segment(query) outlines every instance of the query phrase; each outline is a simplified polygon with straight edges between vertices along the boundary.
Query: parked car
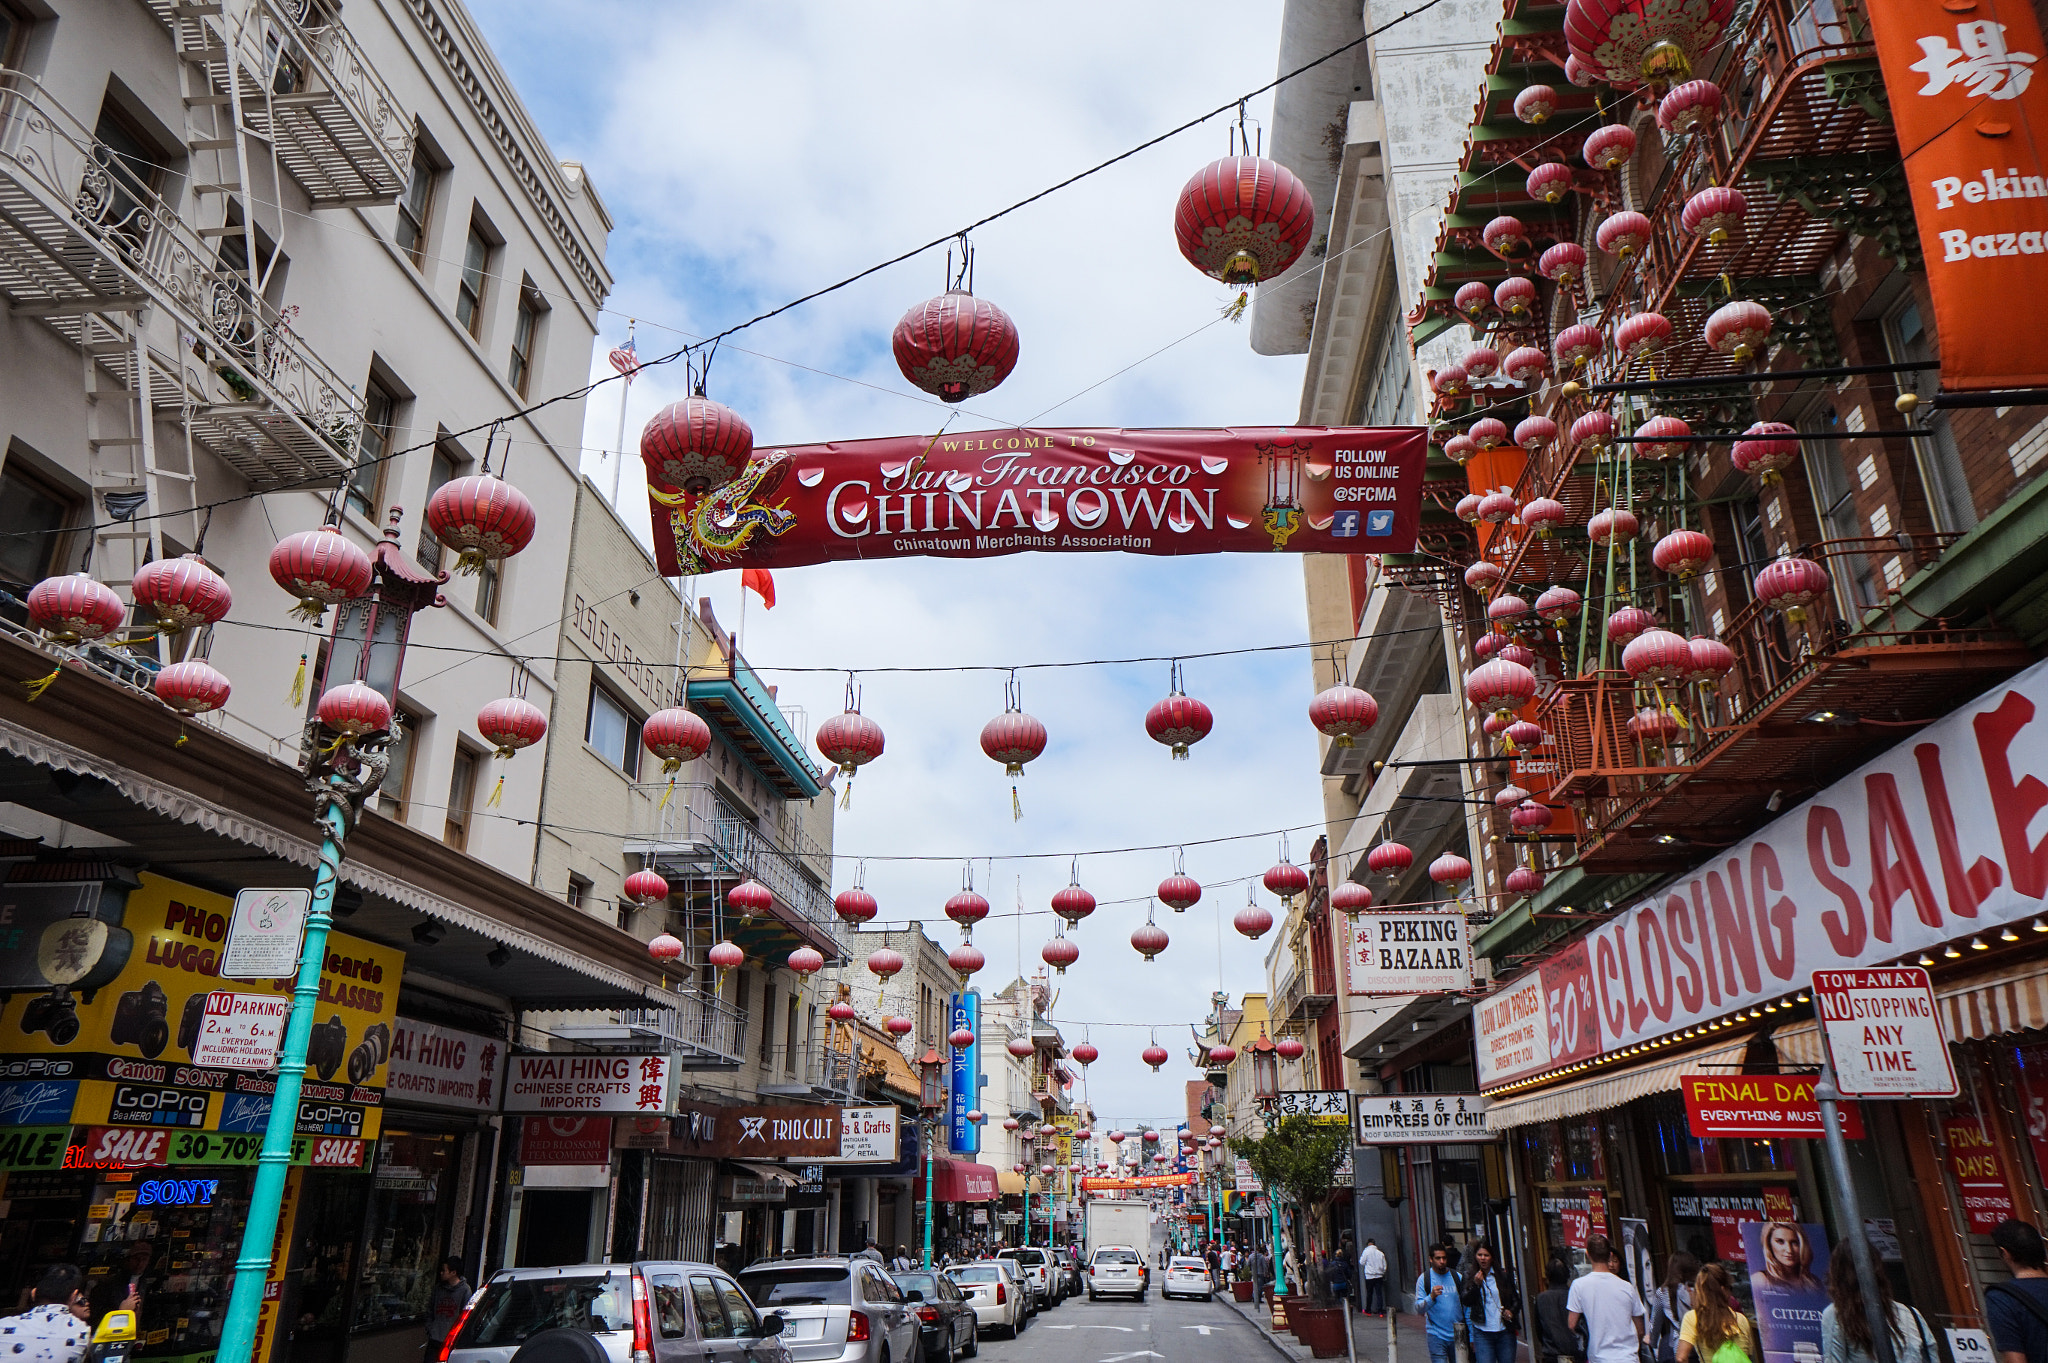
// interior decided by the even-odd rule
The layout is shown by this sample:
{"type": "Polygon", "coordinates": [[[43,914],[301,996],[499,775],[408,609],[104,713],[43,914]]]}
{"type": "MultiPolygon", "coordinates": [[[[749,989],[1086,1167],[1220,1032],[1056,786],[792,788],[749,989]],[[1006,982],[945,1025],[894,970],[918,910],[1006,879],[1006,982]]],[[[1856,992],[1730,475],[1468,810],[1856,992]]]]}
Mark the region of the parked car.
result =
{"type": "Polygon", "coordinates": [[[806,1259],[762,1261],[739,1273],[739,1284],[763,1312],[784,1319],[782,1338],[794,1363],[917,1363],[921,1323],[884,1267],[868,1259],[833,1256],[806,1259]]]}
{"type": "Polygon", "coordinates": [[[1065,1298],[1065,1280],[1055,1272],[1051,1256],[1047,1250],[1036,1247],[1008,1247],[998,1251],[997,1258],[1012,1260],[1023,1268],[1031,1285],[1036,1306],[1040,1308],[1055,1306],[1065,1298]]]}
{"type": "Polygon", "coordinates": [[[926,1363],[955,1363],[956,1359],[978,1355],[978,1316],[955,1282],[941,1274],[919,1271],[894,1273],[892,1277],[920,1322],[920,1339],[926,1363]]]}
{"type": "Polygon", "coordinates": [[[550,1331],[568,1329],[588,1332],[612,1363],[791,1363],[780,1319],[762,1315],[732,1278],[711,1264],[672,1261],[502,1269],[472,1297],[438,1355],[439,1363],[507,1363],[527,1340],[550,1331]]]}
{"type": "Polygon", "coordinates": [[[1177,1296],[1198,1297],[1205,1301],[1213,1300],[1214,1286],[1204,1259],[1188,1256],[1176,1256],[1170,1259],[1164,1272],[1161,1285],[1162,1297],[1170,1300],[1177,1296]]]}
{"type": "Polygon", "coordinates": [[[1149,1283],[1149,1270],[1138,1250],[1127,1246],[1104,1245],[1098,1248],[1090,1259],[1087,1282],[1088,1298],[1093,1301],[1105,1296],[1131,1296],[1141,1303],[1145,1301],[1149,1283]]]}
{"type": "Polygon", "coordinates": [[[953,1266],[947,1273],[974,1309],[979,1329],[999,1331],[1015,1339],[1027,1325],[1030,1313],[1030,1289],[1014,1260],[982,1260],[953,1266]]]}

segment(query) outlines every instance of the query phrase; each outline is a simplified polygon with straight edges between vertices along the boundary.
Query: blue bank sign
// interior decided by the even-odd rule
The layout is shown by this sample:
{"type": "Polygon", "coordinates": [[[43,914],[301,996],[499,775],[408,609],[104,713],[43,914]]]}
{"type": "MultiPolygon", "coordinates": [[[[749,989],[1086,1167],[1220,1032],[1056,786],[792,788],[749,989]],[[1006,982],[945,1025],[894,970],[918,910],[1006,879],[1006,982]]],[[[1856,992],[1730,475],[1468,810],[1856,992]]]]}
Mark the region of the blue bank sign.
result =
{"type": "Polygon", "coordinates": [[[973,1156],[980,1150],[980,1128],[968,1120],[967,1114],[979,1106],[979,1084],[981,1051],[980,1000],[978,992],[970,991],[950,995],[950,1031],[966,1027],[977,1038],[969,1047],[951,1050],[948,1091],[948,1148],[952,1154],[973,1156]]]}

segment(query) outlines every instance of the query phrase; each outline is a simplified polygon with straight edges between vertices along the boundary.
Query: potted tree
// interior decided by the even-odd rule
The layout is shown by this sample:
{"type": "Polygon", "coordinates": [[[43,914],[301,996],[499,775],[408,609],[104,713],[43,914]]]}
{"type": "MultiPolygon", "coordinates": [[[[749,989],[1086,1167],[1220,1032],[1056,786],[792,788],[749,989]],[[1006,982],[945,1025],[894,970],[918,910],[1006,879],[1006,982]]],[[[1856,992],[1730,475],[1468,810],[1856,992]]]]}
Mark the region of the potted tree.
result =
{"type": "MultiPolygon", "coordinates": [[[[1332,1193],[1335,1174],[1351,1141],[1349,1128],[1329,1125],[1304,1115],[1289,1115],[1258,1139],[1232,1139],[1231,1151],[1248,1162],[1270,1196],[1292,1202],[1306,1211],[1305,1225],[1318,1225],[1332,1193]]],[[[1290,1281],[1286,1310],[1289,1329],[1321,1359],[1345,1354],[1344,1305],[1333,1304],[1315,1247],[1298,1248],[1302,1281],[1290,1281]]]]}

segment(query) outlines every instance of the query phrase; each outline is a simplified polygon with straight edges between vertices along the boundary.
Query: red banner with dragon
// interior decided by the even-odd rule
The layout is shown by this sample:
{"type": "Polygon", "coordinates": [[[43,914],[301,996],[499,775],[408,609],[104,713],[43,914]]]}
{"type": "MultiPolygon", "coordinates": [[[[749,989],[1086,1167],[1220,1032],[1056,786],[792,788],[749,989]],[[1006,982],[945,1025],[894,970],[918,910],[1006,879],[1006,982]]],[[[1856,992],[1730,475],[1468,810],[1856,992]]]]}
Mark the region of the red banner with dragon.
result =
{"type": "Polygon", "coordinates": [[[1120,551],[1161,555],[1226,552],[1407,553],[1415,547],[1426,446],[1423,428],[1261,427],[1221,429],[1018,428],[752,449],[743,460],[643,437],[659,564],[664,575],[692,574],[734,567],[793,567],[831,561],[919,556],[984,557],[1031,551],[1120,551]]]}

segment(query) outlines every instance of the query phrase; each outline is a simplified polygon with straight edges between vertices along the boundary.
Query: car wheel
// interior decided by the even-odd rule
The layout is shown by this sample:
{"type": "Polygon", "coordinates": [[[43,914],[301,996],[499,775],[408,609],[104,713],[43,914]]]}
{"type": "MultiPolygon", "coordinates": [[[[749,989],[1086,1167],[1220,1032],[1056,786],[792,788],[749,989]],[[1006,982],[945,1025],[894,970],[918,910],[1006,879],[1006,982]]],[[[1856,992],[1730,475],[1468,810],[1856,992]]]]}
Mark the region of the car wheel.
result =
{"type": "Polygon", "coordinates": [[[978,1328],[978,1320],[970,1325],[968,1345],[964,1352],[965,1357],[977,1357],[979,1351],[978,1328]]]}
{"type": "Polygon", "coordinates": [[[1087,1295],[1089,1301],[1094,1304],[1098,1299],[1096,1293],[1090,1291],[1087,1295]]]}

